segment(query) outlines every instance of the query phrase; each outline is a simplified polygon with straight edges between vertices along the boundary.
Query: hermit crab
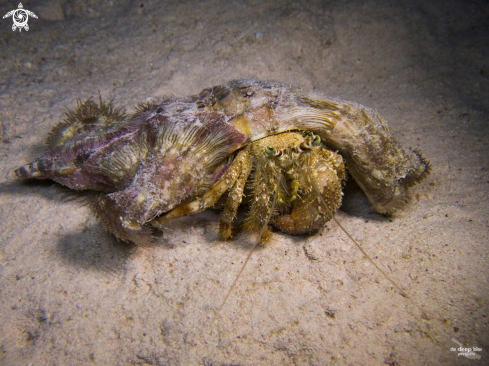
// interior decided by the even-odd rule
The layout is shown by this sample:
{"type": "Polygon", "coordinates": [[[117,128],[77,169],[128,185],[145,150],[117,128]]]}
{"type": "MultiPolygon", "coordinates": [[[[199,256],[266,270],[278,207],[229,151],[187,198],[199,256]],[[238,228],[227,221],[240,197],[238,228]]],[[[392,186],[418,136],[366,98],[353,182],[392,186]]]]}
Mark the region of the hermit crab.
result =
{"type": "Polygon", "coordinates": [[[129,115],[109,102],[86,100],[67,112],[65,120],[52,129],[47,141],[50,150],[37,160],[16,170],[17,176],[23,178],[51,179],[72,189],[93,191],[90,206],[108,231],[120,239],[143,245],[152,243],[161,233],[162,224],[172,219],[202,211],[215,205],[221,197],[226,198],[220,221],[219,236],[225,240],[232,235],[232,222],[244,197],[249,206],[249,212],[244,224],[245,230],[257,234],[259,241],[269,237],[269,224],[289,234],[311,233],[320,229],[341,206],[342,188],[348,172],[366,194],[373,208],[380,213],[393,213],[406,204],[409,188],[429,174],[429,163],[419,152],[406,149],[400,145],[381,116],[372,110],[358,104],[326,97],[318,93],[278,82],[250,80],[236,80],[204,90],[197,96],[165,99],[155,103],[139,104],[135,113],[129,115]]]}

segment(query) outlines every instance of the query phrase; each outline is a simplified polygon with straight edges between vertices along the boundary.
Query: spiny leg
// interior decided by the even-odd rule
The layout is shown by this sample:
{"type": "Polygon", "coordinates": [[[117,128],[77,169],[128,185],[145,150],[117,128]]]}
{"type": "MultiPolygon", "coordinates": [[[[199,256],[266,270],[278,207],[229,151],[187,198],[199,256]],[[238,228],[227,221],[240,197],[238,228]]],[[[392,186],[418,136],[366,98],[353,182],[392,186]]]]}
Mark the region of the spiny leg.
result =
{"type": "Polygon", "coordinates": [[[159,224],[184,216],[201,212],[214,205],[224,193],[227,190],[236,182],[241,175],[242,170],[246,169],[249,159],[249,146],[243,150],[239,152],[233,162],[222,176],[202,197],[187,204],[178,206],[163,216],[152,220],[152,223],[159,224]]]}
{"type": "Polygon", "coordinates": [[[219,236],[223,241],[231,236],[231,222],[235,217],[243,196],[243,192],[244,188],[252,169],[252,160],[250,154],[244,154],[241,163],[241,172],[230,192],[223,211],[220,217],[219,236]]]}
{"type": "Polygon", "coordinates": [[[258,241],[266,241],[270,235],[267,226],[272,216],[278,194],[277,180],[271,168],[268,163],[265,167],[261,166],[258,166],[254,177],[253,188],[254,199],[251,206],[248,216],[245,223],[245,228],[247,231],[254,232],[259,234],[258,241]]]}

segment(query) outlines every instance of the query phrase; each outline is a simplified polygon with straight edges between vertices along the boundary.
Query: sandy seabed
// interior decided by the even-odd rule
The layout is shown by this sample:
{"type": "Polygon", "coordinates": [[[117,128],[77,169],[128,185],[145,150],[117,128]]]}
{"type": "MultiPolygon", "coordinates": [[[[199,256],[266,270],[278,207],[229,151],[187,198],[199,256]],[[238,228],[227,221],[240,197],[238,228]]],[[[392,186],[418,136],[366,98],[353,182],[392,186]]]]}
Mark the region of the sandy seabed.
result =
{"type": "MultiPolygon", "coordinates": [[[[29,32],[11,31],[12,18],[0,21],[0,284],[0,365],[16,365],[476,365],[489,363],[488,301],[489,151],[489,7],[485,1],[219,1],[46,0],[22,2],[40,18],[29,18],[29,32]],[[65,107],[74,108],[77,100],[100,94],[133,112],[135,104],[159,97],[193,95],[208,87],[239,78],[270,79],[303,86],[340,99],[351,100],[373,108],[385,116],[402,145],[420,149],[432,164],[432,174],[412,191],[412,204],[391,218],[376,214],[359,188],[349,183],[338,218],[382,269],[401,286],[418,305],[401,296],[332,222],[319,234],[299,237],[276,232],[268,244],[256,251],[218,318],[215,311],[225,296],[250,248],[242,239],[222,243],[217,236],[219,212],[212,210],[173,222],[156,245],[145,249],[116,241],[80,202],[63,200],[50,182],[18,180],[12,170],[41,156],[48,131],[64,118],[65,107]],[[459,346],[481,348],[471,359],[457,354],[459,346]]],[[[18,7],[15,1],[1,3],[0,15],[18,7]]]]}

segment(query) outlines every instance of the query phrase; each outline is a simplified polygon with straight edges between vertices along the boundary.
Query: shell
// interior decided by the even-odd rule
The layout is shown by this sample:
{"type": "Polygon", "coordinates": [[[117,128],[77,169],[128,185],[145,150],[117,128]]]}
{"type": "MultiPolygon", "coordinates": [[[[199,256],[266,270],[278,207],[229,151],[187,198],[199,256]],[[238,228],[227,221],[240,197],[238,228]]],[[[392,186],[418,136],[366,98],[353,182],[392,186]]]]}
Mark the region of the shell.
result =
{"type": "MultiPolygon", "coordinates": [[[[323,149],[335,151],[345,160],[348,171],[365,193],[373,207],[378,213],[394,213],[407,203],[408,189],[429,174],[430,166],[420,153],[402,147],[389,129],[383,117],[370,109],[355,103],[330,98],[308,90],[278,82],[250,80],[236,80],[204,90],[199,95],[180,98],[169,98],[157,103],[140,105],[134,114],[128,115],[121,109],[100,100],[98,104],[89,99],[67,113],[66,119],[53,129],[47,141],[50,150],[37,160],[16,170],[17,177],[25,178],[50,179],[75,190],[92,190],[102,192],[91,206],[106,228],[121,239],[138,242],[140,237],[153,237],[157,231],[151,222],[166,213],[204,195],[221,179],[239,152],[248,146],[256,146],[257,141],[287,132],[313,133],[321,138],[323,149]]],[[[275,220],[276,226],[286,231],[290,225],[285,218],[275,220]]]]}

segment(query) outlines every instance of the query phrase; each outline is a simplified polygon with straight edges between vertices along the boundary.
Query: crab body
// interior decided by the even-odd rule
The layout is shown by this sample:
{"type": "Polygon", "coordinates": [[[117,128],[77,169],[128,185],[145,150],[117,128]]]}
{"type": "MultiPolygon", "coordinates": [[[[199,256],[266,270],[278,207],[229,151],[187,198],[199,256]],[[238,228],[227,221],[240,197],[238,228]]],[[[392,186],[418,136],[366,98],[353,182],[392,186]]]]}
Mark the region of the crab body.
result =
{"type": "Polygon", "coordinates": [[[135,114],[128,115],[110,103],[87,101],[79,104],[75,111],[69,111],[65,120],[53,129],[47,141],[50,151],[34,162],[16,170],[17,176],[25,178],[51,179],[75,190],[91,190],[99,192],[90,204],[107,229],[121,239],[145,244],[152,241],[161,223],[177,217],[198,212],[214,205],[224,193],[229,192],[221,218],[220,235],[224,239],[231,235],[231,223],[241,202],[246,182],[250,181],[252,187],[250,211],[244,227],[265,236],[268,222],[291,234],[314,232],[322,226],[340,206],[346,166],[349,172],[366,194],[374,209],[381,213],[391,213],[401,208],[407,200],[408,188],[429,174],[429,164],[419,153],[403,148],[390,131],[382,117],[370,109],[354,103],[332,99],[310,91],[277,82],[249,80],[238,80],[204,90],[197,96],[167,99],[156,103],[139,105],[135,114]]]}

